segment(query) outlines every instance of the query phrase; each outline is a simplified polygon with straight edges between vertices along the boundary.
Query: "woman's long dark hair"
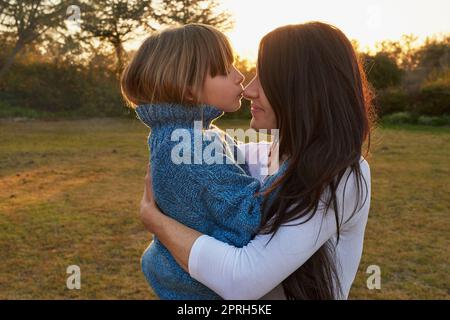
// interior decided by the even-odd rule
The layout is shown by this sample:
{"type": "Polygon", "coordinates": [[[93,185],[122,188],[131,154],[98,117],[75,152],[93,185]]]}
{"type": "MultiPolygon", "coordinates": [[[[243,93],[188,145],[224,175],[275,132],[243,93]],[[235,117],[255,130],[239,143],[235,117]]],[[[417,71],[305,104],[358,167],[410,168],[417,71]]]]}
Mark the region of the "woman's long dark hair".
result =
{"type": "MultiPolygon", "coordinates": [[[[265,196],[277,189],[275,197],[269,202],[267,196],[264,205],[261,233],[275,233],[280,226],[301,217],[304,224],[317,213],[324,194],[329,194],[324,207],[333,209],[337,226],[337,241],[339,241],[339,228],[342,222],[338,210],[336,191],[348,168],[356,176],[358,197],[363,199],[361,191],[364,181],[359,164],[364,143],[368,141],[367,152],[370,145],[370,134],[373,117],[371,100],[372,96],[361,65],[349,40],[338,28],[317,21],[303,24],[284,26],[269,33],[261,41],[259,49],[257,70],[262,87],[276,115],[279,130],[279,154],[288,157],[289,162],[285,172],[265,193],[265,196]]],[[[328,241],[296,271],[283,281],[284,291],[288,299],[335,299],[340,297],[341,292],[334,252],[335,246],[328,241]]]]}

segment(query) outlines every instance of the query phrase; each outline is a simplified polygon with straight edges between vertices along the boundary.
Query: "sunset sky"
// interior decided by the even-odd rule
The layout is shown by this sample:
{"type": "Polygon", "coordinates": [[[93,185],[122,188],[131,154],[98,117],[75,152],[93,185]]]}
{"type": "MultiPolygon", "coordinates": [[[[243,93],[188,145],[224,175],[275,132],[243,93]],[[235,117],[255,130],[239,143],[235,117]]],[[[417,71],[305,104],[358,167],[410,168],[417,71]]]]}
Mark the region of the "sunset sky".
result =
{"type": "Polygon", "coordinates": [[[361,49],[372,48],[376,42],[384,39],[399,40],[402,34],[415,34],[422,40],[429,35],[443,33],[450,33],[450,0],[374,0],[370,1],[358,0],[306,0],[222,0],[222,7],[230,11],[235,18],[235,28],[228,34],[238,54],[252,59],[256,58],[259,41],[263,35],[277,27],[287,24],[317,20],[333,24],[342,30],[348,37],[359,41],[361,49]]]}

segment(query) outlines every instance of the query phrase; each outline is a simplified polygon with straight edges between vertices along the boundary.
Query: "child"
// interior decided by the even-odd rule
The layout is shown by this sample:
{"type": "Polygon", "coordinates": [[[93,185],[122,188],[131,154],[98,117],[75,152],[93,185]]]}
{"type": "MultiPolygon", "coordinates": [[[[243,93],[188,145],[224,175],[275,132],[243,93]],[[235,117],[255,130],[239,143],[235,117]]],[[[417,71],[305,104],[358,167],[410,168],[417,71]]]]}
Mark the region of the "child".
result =
{"type": "MultiPolygon", "coordinates": [[[[231,47],[225,36],[215,28],[200,24],[190,24],[180,27],[172,28],[151,36],[145,40],[122,75],[121,86],[124,97],[135,108],[139,119],[152,129],[148,139],[150,150],[151,171],[155,198],[162,211],[186,225],[233,245],[241,247],[247,244],[256,232],[260,222],[261,196],[254,195],[261,190],[259,181],[249,175],[246,165],[239,166],[234,156],[235,145],[222,139],[220,130],[212,125],[212,121],[227,112],[239,110],[243,90],[242,85],[243,77],[233,65],[233,55],[231,47]]],[[[192,278],[179,266],[166,248],[155,237],[141,259],[143,272],[154,291],[161,299],[221,299],[218,295],[192,278]]]]}

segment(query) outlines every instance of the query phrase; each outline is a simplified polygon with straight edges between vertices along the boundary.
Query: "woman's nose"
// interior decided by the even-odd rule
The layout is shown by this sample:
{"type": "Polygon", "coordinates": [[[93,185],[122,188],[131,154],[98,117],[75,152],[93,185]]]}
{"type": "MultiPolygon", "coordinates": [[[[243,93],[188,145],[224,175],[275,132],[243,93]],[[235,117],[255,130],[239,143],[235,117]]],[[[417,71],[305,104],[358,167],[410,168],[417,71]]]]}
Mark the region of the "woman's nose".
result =
{"type": "Polygon", "coordinates": [[[244,92],[243,93],[244,97],[250,100],[254,100],[254,99],[258,98],[258,91],[256,85],[256,78],[253,78],[250,83],[244,88],[244,92]]]}

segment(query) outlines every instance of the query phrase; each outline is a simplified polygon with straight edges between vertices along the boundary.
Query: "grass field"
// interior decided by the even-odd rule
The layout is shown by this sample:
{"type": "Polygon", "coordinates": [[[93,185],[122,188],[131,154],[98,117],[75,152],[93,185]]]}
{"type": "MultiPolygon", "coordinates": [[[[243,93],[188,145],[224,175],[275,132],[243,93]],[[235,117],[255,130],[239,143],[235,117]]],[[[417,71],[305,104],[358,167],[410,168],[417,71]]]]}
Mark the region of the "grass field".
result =
{"type": "MultiPolygon", "coordinates": [[[[74,121],[35,121],[15,122],[3,119],[0,125],[0,299],[44,299],[67,298],[94,299],[150,299],[154,298],[140,270],[139,258],[151,239],[137,218],[147,160],[147,129],[136,120],[94,119],[74,121]],[[66,285],[66,267],[74,264],[81,267],[81,290],[67,290],[66,285]]],[[[369,160],[372,173],[372,203],[361,265],[350,295],[351,299],[450,299],[449,261],[450,197],[450,128],[402,127],[390,127],[377,130],[373,140],[372,156],[369,160]],[[378,265],[381,269],[381,290],[369,290],[366,286],[366,270],[369,265],[378,265]]],[[[246,126],[247,122],[236,121],[219,123],[224,128],[246,126]]]]}

